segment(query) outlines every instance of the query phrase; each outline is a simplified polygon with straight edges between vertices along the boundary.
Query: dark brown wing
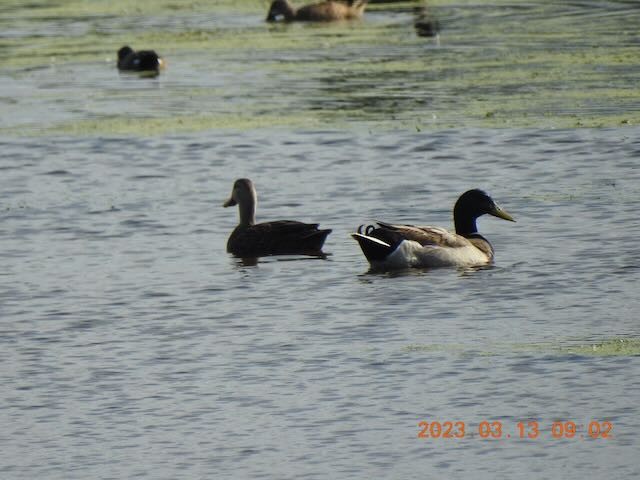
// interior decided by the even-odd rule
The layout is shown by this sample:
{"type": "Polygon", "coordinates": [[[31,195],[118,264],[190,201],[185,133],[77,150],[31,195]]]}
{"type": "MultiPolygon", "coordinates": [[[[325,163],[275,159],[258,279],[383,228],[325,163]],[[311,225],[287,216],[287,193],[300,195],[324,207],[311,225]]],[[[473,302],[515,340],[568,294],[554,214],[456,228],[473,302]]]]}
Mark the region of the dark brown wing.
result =
{"type": "Polygon", "coordinates": [[[318,230],[318,224],[309,224],[297,221],[281,220],[279,221],[267,222],[245,227],[237,227],[231,235],[227,244],[227,251],[235,255],[246,257],[273,255],[300,254],[320,254],[327,235],[332,231],[328,229],[318,230]]]}

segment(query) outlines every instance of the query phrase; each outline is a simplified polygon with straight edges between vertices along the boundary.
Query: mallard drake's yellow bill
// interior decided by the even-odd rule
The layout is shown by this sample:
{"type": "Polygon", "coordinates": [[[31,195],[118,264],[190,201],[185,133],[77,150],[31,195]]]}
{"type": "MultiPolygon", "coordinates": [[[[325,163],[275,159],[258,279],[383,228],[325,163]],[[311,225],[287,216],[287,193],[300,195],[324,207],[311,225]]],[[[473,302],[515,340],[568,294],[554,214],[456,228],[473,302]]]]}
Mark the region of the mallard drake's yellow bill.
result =
{"type": "Polygon", "coordinates": [[[500,207],[496,205],[494,209],[488,213],[494,216],[502,219],[510,221],[515,222],[515,219],[508,213],[500,207]]]}

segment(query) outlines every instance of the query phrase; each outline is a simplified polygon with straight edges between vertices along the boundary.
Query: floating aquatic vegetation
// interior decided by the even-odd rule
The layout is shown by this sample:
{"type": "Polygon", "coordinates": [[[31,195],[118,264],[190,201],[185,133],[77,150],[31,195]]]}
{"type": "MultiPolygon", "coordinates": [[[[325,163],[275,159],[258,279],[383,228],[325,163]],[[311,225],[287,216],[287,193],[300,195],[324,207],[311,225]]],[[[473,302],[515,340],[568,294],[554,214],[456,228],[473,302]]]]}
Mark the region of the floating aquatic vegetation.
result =
{"type": "Polygon", "coordinates": [[[491,5],[443,0],[429,3],[429,14],[439,22],[439,41],[415,34],[415,15],[423,15],[423,1],[373,4],[362,21],[325,25],[268,25],[264,20],[266,4],[247,0],[212,2],[184,1],[41,2],[36,9],[15,0],[3,3],[0,19],[0,76],[4,89],[0,102],[9,109],[0,123],[0,132],[25,134],[67,132],[107,134],[125,130],[135,135],[229,127],[247,129],[273,125],[294,128],[329,126],[418,130],[474,127],[541,128],[620,127],[640,124],[640,85],[637,81],[638,26],[640,10],[623,2],[576,4],[540,1],[520,5],[502,1],[491,5]],[[126,43],[141,49],[156,49],[169,64],[156,83],[141,81],[134,86],[114,75],[115,51],[126,43]],[[29,115],[29,108],[60,111],[60,115],[29,115]],[[195,101],[184,93],[200,89],[195,101]]]}
{"type": "Polygon", "coordinates": [[[452,353],[462,355],[479,355],[484,356],[507,355],[515,353],[537,355],[556,355],[563,356],[568,355],[591,356],[635,356],[640,355],[640,338],[615,338],[596,341],[569,341],[565,344],[552,343],[514,344],[493,344],[485,346],[474,346],[454,344],[411,344],[403,349],[408,353],[433,353],[437,352],[452,353]]]}

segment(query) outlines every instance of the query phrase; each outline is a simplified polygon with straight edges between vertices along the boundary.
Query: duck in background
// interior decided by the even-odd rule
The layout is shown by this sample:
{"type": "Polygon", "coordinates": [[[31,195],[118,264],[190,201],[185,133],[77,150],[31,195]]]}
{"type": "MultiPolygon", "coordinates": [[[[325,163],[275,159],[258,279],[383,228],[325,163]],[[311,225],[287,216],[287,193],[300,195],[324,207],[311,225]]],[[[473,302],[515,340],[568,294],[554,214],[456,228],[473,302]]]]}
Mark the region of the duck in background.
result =
{"type": "Polygon", "coordinates": [[[162,58],[158,56],[156,52],[152,50],[145,50],[135,51],[128,45],[119,49],[117,66],[119,70],[123,71],[144,72],[155,72],[156,74],[165,67],[165,62],[162,58]]]}
{"type": "Polygon", "coordinates": [[[345,20],[353,20],[361,18],[367,4],[367,0],[352,0],[345,3],[338,1],[329,0],[296,8],[287,0],[274,0],[271,5],[266,20],[271,23],[282,17],[285,22],[299,21],[323,22],[345,20]]]}
{"type": "Polygon", "coordinates": [[[330,229],[318,229],[318,224],[310,224],[289,220],[282,220],[260,223],[256,223],[255,216],[257,201],[257,194],[253,182],[245,177],[235,181],[230,198],[222,206],[227,207],[238,205],[240,222],[229,237],[227,244],[227,252],[239,257],[256,257],[274,255],[323,255],[322,248],[330,229]]]}
{"type": "Polygon", "coordinates": [[[486,192],[475,188],[462,194],[455,204],[453,212],[455,227],[455,233],[440,227],[405,225],[397,225],[381,222],[366,227],[360,226],[352,236],[359,244],[365,256],[373,269],[396,269],[416,267],[441,267],[448,266],[467,267],[487,265],[493,262],[494,250],[489,241],[477,232],[476,219],[486,213],[510,221],[515,221],[508,213],[498,206],[486,192]]]}
{"type": "Polygon", "coordinates": [[[415,8],[414,13],[415,20],[414,21],[414,27],[417,35],[423,37],[428,37],[435,38],[436,42],[436,45],[440,45],[439,38],[439,33],[441,28],[438,20],[425,5],[415,8]]]}

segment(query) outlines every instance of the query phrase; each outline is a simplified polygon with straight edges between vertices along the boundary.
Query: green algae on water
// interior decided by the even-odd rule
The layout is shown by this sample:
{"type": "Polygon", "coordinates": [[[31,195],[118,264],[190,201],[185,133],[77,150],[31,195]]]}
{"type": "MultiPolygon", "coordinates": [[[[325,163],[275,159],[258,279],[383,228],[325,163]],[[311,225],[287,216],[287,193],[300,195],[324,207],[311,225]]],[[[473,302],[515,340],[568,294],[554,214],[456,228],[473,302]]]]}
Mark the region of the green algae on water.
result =
{"type": "Polygon", "coordinates": [[[590,356],[603,357],[640,356],[640,338],[627,337],[606,339],[596,342],[579,342],[571,341],[566,344],[548,343],[538,343],[496,344],[474,347],[466,345],[452,344],[413,344],[406,346],[403,350],[407,353],[438,353],[443,352],[448,354],[489,356],[518,354],[564,356],[590,356]]]}
{"type": "Polygon", "coordinates": [[[617,338],[595,343],[589,343],[577,345],[569,347],[563,347],[562,350],[565,353],[570,354],[592,356],[636,356],[640,355],[640,339],[634,338],[617,338]]]}
{"type": "Polygon", "coordinates": [[[42,1],[32,5],[10,0],[1,5],[0,27],[10,33],[0,39],[0,75],[8,85],[19,84],[22,93],[31,82],[32,93],[24,96],[9,94],[0,103],[15,102],[21,113],[33,103],[44,109],[67,109],[68,114],[55,116],[32,115],[34,122],[20,122],[7,114],[0,125],[0,134],[54,133],[151,135],[221,128],[251,129],[274,125],[295,128],[357,126],[372,129],[524,128],[626,127],[640,124],[640,85],[637,81],[637,65],[639,10],[614,2],[573,5],[544,1],[516,4],[504,1],[487,4],[441,0],[429,2],[428,9],[443,25],[438,39],[419,37],[413,29],[414,9],[426,5],[419,1],[372,5],[362,21],[324,25],[310,24],[271,25],[263,21],[268,2],[226,0],[217,2],[171,0],[132,2],[42,1]],[[113,76],[116,50],[125,43],[137,48],[155,48],[169,63],[157,84],[139,82],[136,89],[113,76]],[[104,100],[100,109],[92,109],[93,101],[114,93],[127,110],[115,116],[104,100]],[[79,83],[87,100],[86,109],[71,100],[75,82],[79,83]],[[201,90],[202,102],[181,102],[186,90],[201,90]]]}

